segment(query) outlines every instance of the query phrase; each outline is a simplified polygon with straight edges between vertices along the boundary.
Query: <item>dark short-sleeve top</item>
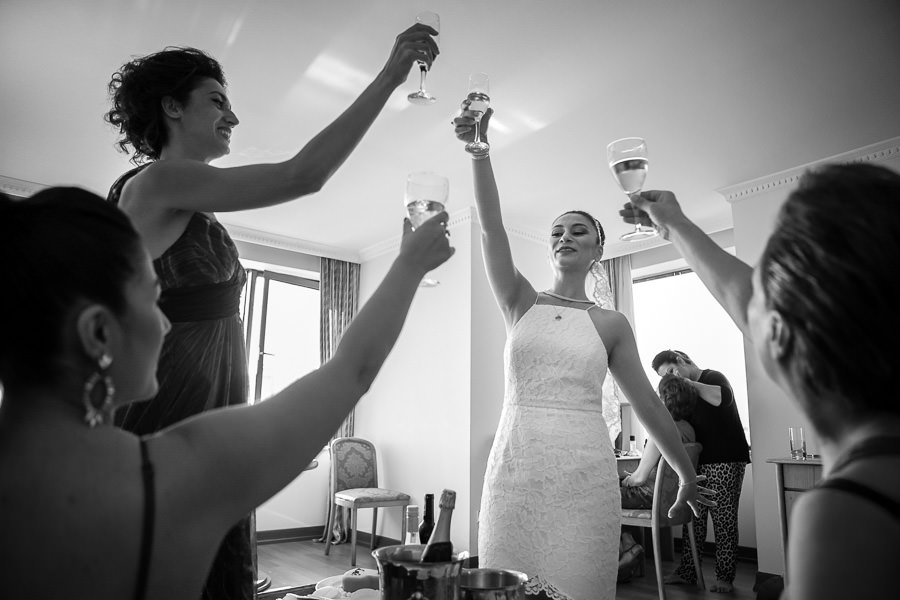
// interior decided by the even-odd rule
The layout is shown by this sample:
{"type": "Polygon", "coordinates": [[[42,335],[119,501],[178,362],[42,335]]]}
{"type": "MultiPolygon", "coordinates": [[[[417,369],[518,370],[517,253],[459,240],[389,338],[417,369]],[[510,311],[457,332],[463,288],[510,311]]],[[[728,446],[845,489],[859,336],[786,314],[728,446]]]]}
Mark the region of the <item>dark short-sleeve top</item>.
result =
{"type": "Polygon", "coordinates": [[[749,448],[734,398],[733,390],[730,383],[722,373],[711,369],[706,369],[701,372],[697,382],[708,385],[715,385],[721,388],[721,405],[714,406],[699,398],[693,414],[689,420],[695,429],[697,441],[703,445],[698,464],[727,463],[750,463],[749,448]]]}

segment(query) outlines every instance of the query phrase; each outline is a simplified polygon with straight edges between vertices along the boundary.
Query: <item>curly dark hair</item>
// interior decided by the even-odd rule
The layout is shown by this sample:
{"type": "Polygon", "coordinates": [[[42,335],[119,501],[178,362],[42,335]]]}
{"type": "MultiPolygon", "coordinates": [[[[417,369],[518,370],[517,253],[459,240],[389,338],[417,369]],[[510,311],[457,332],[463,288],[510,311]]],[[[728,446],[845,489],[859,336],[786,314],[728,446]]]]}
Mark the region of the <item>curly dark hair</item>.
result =
{"type": "Polygon", "coordinates": [[[659,396],[672,416],[673,420],[682,420],[690,418],[694,411],[699,395],[695,387],[685,378],[672,374],[666,374],[660,381],[658,387],[659,396]]]}
{"type": "Polygon", "coordinates": [[[149,160],[157,160],[167,140],[168,134],[164,121],[161,102],[164,97],[170,96],[180,103],[185,103],[189,95],[202,79],[211,78],[226,86],[226,81],[220,63],[201,50],[188,47],[167,47],[162,51],[134,59],[128,62],[112,75],[108,88],[112,108],[104,116],[104,120],[118,128],[121,136],[117,144],[122,152],[129,153],[129,145],[133,148],[131,161],[136,165],[149,160]]]}
{"type": "MultiPolygon", "coordinates": [[[[781,208],[774,228],[757,267],[767,308],[778,311],[792,335],[781,362],[783,368],[797,372],[811,402],[831,392],[843,400],[837,408],[842,416],[856,418],[877,413],[900,414],[900,404],[893,390],[896,372],[895,337],[900,328],[900,313],[896,306],[900,293],[900,278],[896,277],[900,245],[900,175],[882,166],[861,163],[826,166],[806,173],[781,208]]],[[[817,427],[828,427],[817,418],[822,407],[812,406],[805,412],[817,427]]]]}

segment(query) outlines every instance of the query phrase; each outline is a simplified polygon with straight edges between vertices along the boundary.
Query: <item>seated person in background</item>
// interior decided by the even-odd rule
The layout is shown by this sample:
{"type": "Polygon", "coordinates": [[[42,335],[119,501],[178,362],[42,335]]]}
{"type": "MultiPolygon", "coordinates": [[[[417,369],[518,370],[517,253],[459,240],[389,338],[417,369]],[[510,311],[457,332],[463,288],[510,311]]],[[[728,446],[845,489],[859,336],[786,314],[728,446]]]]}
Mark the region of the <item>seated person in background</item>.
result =
{"type": "MultiPolygon", "coordinates": [[[[698,393],[695,387],[687,380],[677,375],[667,374],[661,380],[658,387],[659,396],[670,413],[681,436],[682,443],[695,443],[696,439],[693,427],[688,421],[697,403],[698,393]]],[[[622,507],[628,509],[652,509],[653,493],[658,463],[661,455],[652,438],[647,443],[639,464],[633,473],[625,476],[621,481],[622,507]]]]}
{"type": "MultiPolygon", "coordinates": [[[[651,438],[647,443],[638,466],[632,474],[627,474],[620,482],[620,486],[622,509],[652,509],[655,479],[661,453],[651,438]]],[[[681,436],[682,443],[695,443],[696,439],[693,426],[687,421],[693,412],[699,397],[697,389],[686,379],[674,374],[667,374],[661,380],[658,387],[659,396],[670,413],[681,436]]],[[[644,550],[627,530],[621,533],[618,581],[625,582],[631,580],[632,572],[644,550]]]]}

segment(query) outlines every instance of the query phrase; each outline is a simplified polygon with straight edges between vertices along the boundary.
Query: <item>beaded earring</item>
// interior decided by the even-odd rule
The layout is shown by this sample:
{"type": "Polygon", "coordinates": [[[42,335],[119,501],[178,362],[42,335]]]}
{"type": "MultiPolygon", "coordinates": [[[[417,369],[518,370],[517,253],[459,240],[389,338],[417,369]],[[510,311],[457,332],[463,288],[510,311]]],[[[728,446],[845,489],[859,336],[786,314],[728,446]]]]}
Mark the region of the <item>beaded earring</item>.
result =
{"type": "Polygon", "coordinates": [[[115,391],[114,385],[110,376],[104,372],[112,363],[112,356],[104,352],[98,360],[98,370],[89,377],[85,383],[82,399],[85,409],[85,422],[92,428],[104,423],[105,418],[111,409],[115,391]],[[103,394],[98,406],[93,401],[98,384],[102,384],[103,394]]]}

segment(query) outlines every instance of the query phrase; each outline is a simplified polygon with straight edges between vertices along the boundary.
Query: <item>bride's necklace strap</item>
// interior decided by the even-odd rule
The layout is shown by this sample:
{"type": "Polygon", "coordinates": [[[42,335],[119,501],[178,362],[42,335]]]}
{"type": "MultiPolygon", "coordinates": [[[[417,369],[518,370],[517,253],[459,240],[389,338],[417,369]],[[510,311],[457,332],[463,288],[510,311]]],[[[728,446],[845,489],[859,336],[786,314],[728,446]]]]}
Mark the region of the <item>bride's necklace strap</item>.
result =
{"type": "Polygon", "coordinates": [[[542,293],[560,300],[577,303],[586,304],[595,304],[595,302],[591,300],[583,300],[572,298],[558,294],[548,290],[542,291],[542,293]]]}

